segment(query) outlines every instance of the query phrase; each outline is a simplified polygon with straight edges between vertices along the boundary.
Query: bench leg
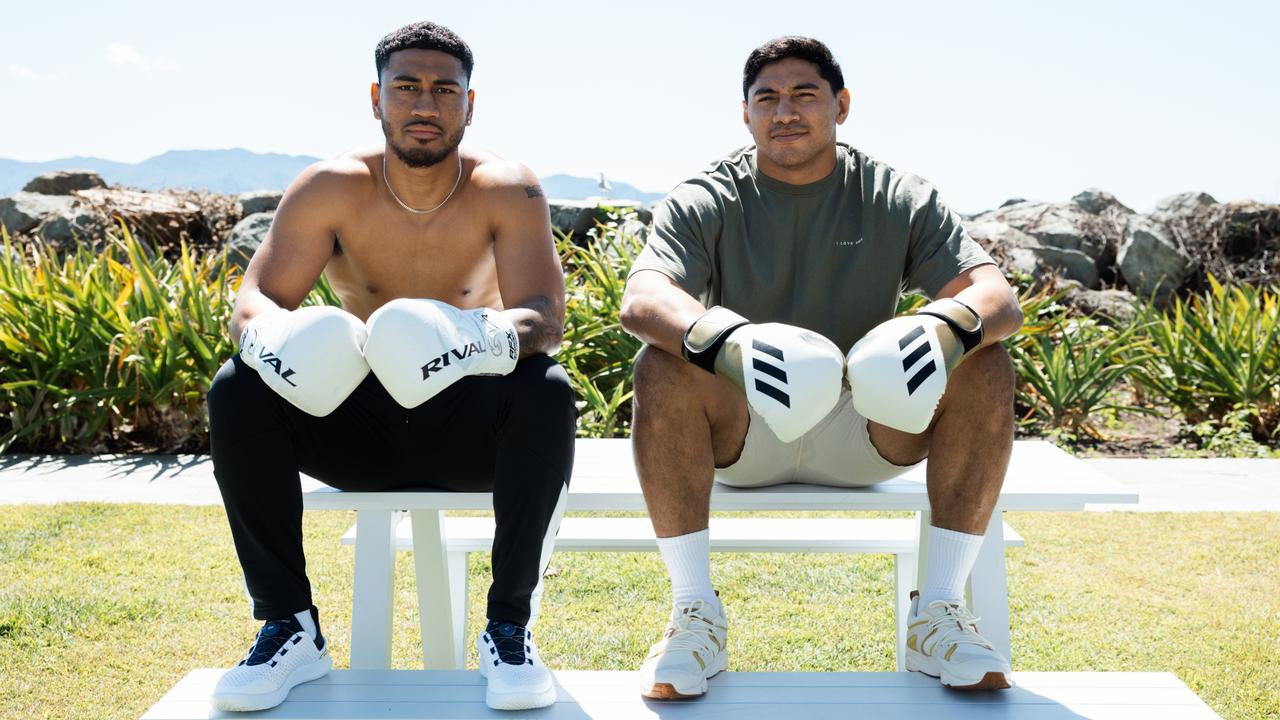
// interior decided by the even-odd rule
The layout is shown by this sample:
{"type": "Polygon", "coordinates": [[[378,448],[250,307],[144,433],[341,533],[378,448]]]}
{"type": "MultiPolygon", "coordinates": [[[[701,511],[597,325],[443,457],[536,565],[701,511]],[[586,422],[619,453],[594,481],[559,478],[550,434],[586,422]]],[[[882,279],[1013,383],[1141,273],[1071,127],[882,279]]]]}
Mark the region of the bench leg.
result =
{"type": "Polygon", "coordinates": [[[389,669],[391,660],[392,612],[395,542],[395,512],[387,510],[358,510],[356,522],[357,529],[350,653],[350,666],[354,669],[389,669]]]}
{"type": "Polygon", "coordinates": [[[454,617],[443,530],[443,512],[436,510],[411,510],[410,515],[412,526],[413,544],[424,668],[429,669],[456,669],[455,635],[452,627],[454,617]]]}
{"type": "Polygon", "coordinates": [[[916,570],[912,587],[908,590],[919,590],[927,572],[929,527],[931,522],[931,512],[927,511],[916,512],[916,519],[918,531],[917,535],[916,570]]]}
{"type": "Polygon", "coordinates": [[[896,638],[895,645],[896,669],[900,672],[905,671],[905,647],[910,607],[909,593],[914,588],[917,569],[915,553],[901,553],[895,555],[895,574],[894,597],[896,638]]]}
{"type": "Polygon", "coordinates": [[[455,658],[453,666],[457,669],[465,669],[468,644],[467,629],[468,601],[469,597],[468,574],[468,552],[460,550],[450,550],[447,555],[450,592],[452,596],[451,600],[455,658]]]}
{"type": "Polygon", "coordinates": [[[984,637],[992,643],[996,649],[1012,660],[1005,553],[1002,511],[995,511],[992,516],[969,581],[970,609],[981,618],[979,626],[984,637]]]}

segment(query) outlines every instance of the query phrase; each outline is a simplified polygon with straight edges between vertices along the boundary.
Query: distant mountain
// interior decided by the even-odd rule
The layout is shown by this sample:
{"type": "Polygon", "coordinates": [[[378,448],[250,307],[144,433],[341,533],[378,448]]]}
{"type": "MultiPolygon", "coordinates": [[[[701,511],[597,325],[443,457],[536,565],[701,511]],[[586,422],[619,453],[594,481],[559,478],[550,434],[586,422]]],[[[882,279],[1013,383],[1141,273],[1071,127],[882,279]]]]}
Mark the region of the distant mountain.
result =
{"type": "MultiPolygon", "coordinates": [[[[546,196],[550,198],[578,200],[607,195],[599,187],[596,180],[561,174],[556,174],[541,179],[546,196]]],[[[647,204],[651,204],[663,198],[665,193],[644,192],[624,182],[609,179],[611,189],[607,194],[608,198],[640,201],[647,204]]]]}
{"type": "MultiPolygon", "coordinates": [[[[109,184],[158,190],[166,187],[200,189],[227,194],[263,189],[283,189],[303,169],[320,158],[269,153],[264,154],[236,148],[223,150],[173,150],[134,164],[80,156],[41,162],[24,162],[0,158],[0,197],[19,191],[33,177],[48,171],[84,169],[96,172],[109,184]]],[[[594,179],[558,174],[543,179],[544,190],[549,198],[579,200],[603,195],[594,179]]],[[[662,198],[664,194],[643,192],[624,182],[612,181],[609,197],[652,203],[662,198]]]]}
{"type": "Polygon", "coordinates": [[[75,157],[35,163],[0,159],[0,196],[17,192],[35,175],[54,170],[88,169],[98,173],[109,183],[155,190],[167,187],[201,189],[228,194],[260,189],[282,189],[304,168],[319,159],[314,157],[256,153],[241,149],[222,150],[190,150],[170,151],[135,164],[123,163],[87,157],[75,157]]]}

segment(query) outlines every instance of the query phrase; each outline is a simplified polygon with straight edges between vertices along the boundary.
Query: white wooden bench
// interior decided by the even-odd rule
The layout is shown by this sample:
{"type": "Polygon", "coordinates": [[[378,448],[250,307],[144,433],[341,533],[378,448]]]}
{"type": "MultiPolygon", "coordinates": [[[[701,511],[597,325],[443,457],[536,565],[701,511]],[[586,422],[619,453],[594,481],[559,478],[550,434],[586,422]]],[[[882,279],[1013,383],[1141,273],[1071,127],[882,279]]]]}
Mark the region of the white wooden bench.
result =
{"type": "MultiPolygon", "coordinates": [[[[357,533],[350,666],[359,670],[390,667],[392,587],[396,546],[396,511],[410,511],[425,668],[452,669],[461,653],[455,631],[459,609],[455,609],[453,582],[450,576],[444,511],[492,509],[491,493],[453,493],[427,490],[353,493],[324,488],[303,494],[306,509],[356,510],[357,533]]],[[[926,562],[929,505],[922,466],[905,475],[867,488],[853,489],[791,484],[746,491],[716,484],[711,497],[712,511],[800,511],[867,510],[915,511],[917,578],[926,562]]],[[[1051,444],[1038,441],[1016,442],[997,510],[1040,511],[1075,511],[1091,503],[1136,503],[1137,495],[1051,444]]],[[[646,506],[635,474],[627,439],[579,440],[567,507],[571,511],[644,511],[646,506]]],[[[1011,655],[1004,556],[1004,525],[1001,513],[994,513],[970,581],[970,607],[983,620],[983,634],[1003,652],[1011,655]]]]}
{"type": "MultiPolygon", "coordinates": [[[[825,552],[891,554],[895,556],[895,597],[897,670],[905,670],[902,650],[906,637],[910,593],[915,579],[917,530],[912,519],[765,518],[711,518],[711,550],[718,552],[825,552]]],[[[490,552],[495,528],[493,517],[445,517],[444,526],[455,651],[453,669],[466,669],[467,638],[466,622],[468,589],[467,558],[471,552],[490,552]]],[[[572,517],[563,519],[555,545],[557,551],[641,552],[658,550],[652,525],[648,518],[594,518],[572,517]]],[[[412,550],[412,523],[403,517],[396,524],[396,550],[412,550]]],[[[1006,523],[1003,529],[1005,548],[1024,546],[1024,540],[1006,523]]],[[[342,544],[356,544],[358,535],[355,525],[342,536],[342,544]]]]}
{"type": "Polygon", "coordinates": [[[209,697],[222,670],[206,669],[192,671],[143,716],[143,720],[164,720],[290,718],[298,720],[361,720],[369,718],[428,718],[436,720],[531,717],[549,720],[606,720],[724,718],[736,720],[846,720],[853,717],[880,720],[1081,720],[1212,720],[1219,717],[1171,673],[1014,673],[1015,688],[983,693],[960,693],[942,688],[938,681],[916,673],[794,672],[725,672],[711,680],[708,694],[699,700],[655,703],[641,700],[635,672],[557,671],[558,699],[552,707],[525,713],[488,710],[484,704],[485,682],[476,671],[368,670],[335,671],[321,679],[295,687],[285,703],[267,712],[221,713],[210,709],[209,697]]]}

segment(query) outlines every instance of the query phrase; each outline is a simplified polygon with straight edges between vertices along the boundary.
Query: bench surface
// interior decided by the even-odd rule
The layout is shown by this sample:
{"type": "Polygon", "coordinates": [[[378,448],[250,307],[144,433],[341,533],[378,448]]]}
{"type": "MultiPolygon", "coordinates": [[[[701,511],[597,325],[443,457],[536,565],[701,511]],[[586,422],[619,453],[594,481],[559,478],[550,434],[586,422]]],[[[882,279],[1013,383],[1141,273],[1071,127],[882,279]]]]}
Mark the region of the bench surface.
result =
{"type": "Polygon", "coordinates": [[[1016,687],[1000,692],[962,693],[943,689],[937,681],[917,673],[795,672],[729,672],[712,679],[710,692],[700,700],[676,702],[645,702],[639,695],[635,672],[573,671],[557,672],[559,698],[553,707],[521,713],[491,711],[484,704],[485,682],[476,671],[351,670],[333,672],[324,678],[296,687],[283,705],[262,713],[219,713],[208,706],[209,695],[222,670],[204,669],[192,671],[145,715],[143,720],[190,720],[196,718],[283,718],[324,720],[367,718],[544,718],[548,720],[628,720],[632,718],[766,720],[848,718],[962,720],[1013,718],[1020,720],[1182,720],[1219,718],[1171,673],[1014,673],[1016,687]]]}
{"type": "MultiPolygon", "coordinates": [[[[1137,494],[1050,443],[1042,441],[1017,441],[998,504],[999,510],[1076,511],[1091,503],[1137,503],[1137,494]]],[[[803,484],[786,484],[766,488],[742,490],[715,483],[711,499],[714,511],[819,510],[930,510],[925,485],[925,464],[904,475],[870,487],[854,489],[803,484]]],[[[574,511],[645,510],[645,505],[633,464],[629,440],[623,439],[578,440],[567,508],[574,511]]],[[[345,493],[326,487],[303,494],[307,509],[389,509],[434,508],[445,510],[491,510],[492,494],[431,491],[400,491],[345,493]]]]}
{"type": "MultiPolygon", "coordinates": [[[[712,518],[709,523],[712,551],[771,552],[870,552],[915,553],[918,531],[914,520],[909,519],[753,518],[712,518]]],[[[556,540],[556,550],[625,551],[657,551],[653,524],[646,518],[593,518],[571,517],[563,519],[556,540]]],[[[449,550],[489,551],[495,530],[493,517],[448,517],[443,521],[449,550]]],[[[402,550],[412,549],[412,526],[406,517],[396,526],[396,548],[402,550]]],[[[1003,534],[1006,547],[1023,547],[1024,539],[1006,523],[1003,534]]],[[[341,538],[342,544],[355,544],[358,538],[354,524],[341,538]]]]}

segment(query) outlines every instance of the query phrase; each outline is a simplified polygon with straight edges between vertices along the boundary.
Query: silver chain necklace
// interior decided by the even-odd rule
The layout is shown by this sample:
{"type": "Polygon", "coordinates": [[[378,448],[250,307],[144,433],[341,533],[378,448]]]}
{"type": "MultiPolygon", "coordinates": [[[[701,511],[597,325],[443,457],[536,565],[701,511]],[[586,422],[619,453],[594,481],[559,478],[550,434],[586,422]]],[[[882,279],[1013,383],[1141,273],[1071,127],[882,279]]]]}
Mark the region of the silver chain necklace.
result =
{"type": "Polygon", "coordinates": [[[431,213],[439,209],[450,200],[452,196],[456,191],[460,184],[462,168],[461,155],[458,153],[458,169],[457,178],[453,187],[445,198],[436,206],[432,208],[423,210],[414,208],[406,204],[399,198],[391,187],[387,176],[386,163],[386,155],[385,151],[382,160],[382,171],[384,182],[393,198],[403,209],[411,213],[423,215],[431,213]]]}

